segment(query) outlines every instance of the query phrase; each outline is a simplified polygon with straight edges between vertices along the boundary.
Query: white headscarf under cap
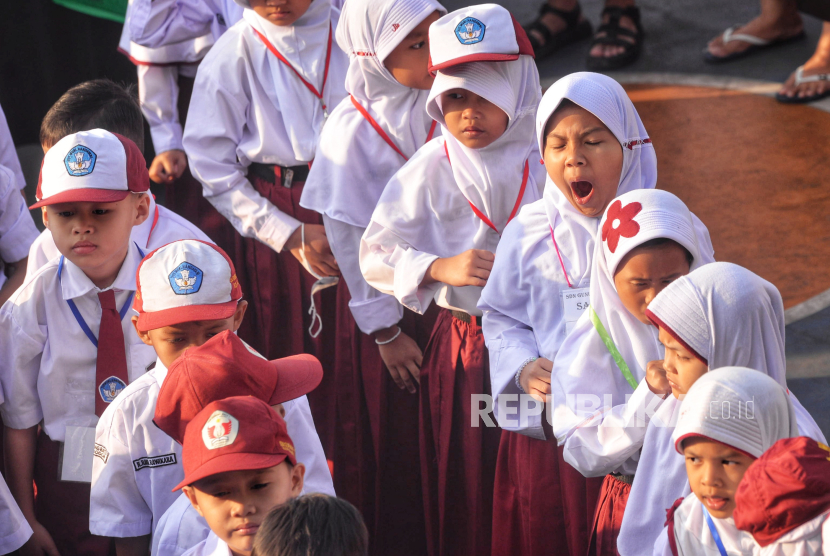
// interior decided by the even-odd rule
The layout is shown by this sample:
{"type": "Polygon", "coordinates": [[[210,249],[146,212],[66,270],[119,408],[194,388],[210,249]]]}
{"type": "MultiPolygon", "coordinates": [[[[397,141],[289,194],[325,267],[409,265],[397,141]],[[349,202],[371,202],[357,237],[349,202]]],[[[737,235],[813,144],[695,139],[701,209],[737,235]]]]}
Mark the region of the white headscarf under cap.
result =
{"type": "MultiPolygon", "coordinates": [[[[446,12],[445,8],[434,0],[350,0],[344,5],[336,33],[337,43],[350,59],[346,80],[346,90],[373,118],[405,156],[410,157],[423,145],[433,122],[426,114],[425,107],[428,91],[409,88],[397,82],[382,62],[414,28],[435,11],[446,12]]],[[[301,205],[349,224],[362,227],[367,226],[384,186],[406,160],[386,143],[357,110],[350,99],[346,97],[331,114],[327,127],[331,132],[322,134],[314,164],[302,196],[301,205]]]]}
{"type": "MultiPolygon", "coordinates": [[[[244,10],[243,19],[267,39],[305,80],[322,93],[328,111],[332,110],[342,97],[342,83],[337,83],[333,66],[345,67],[346,61],[343,52],[337,47],[333,35],[328,78],[323,88],[330,28],[333,34],[337,23],[332,17],[335,10],[329,0],[313,0],[306,12],[291,26],[277,26],[261,17],[252,9],[244,10]]],[[[296,160],[313,161],[319,132],[325,122],[320,102],[290,70],[291,79],[285,80],[279,78],[286,69],[281,61],[268,50],[264,58],[271,72],[262,71],[262,74],[274,76],[274,91],[278,92],[279,99],[274,99],[274,104],[280,107],[282,117],[296,160]]],[[[240,5],[250,8],[247,2],[236,0],[240,5]]],[[[263,50],[267,48],[265,44],[260,43],[263,50]]]]}
{"type": "Polygon", "coordinates": [[[509,62],[478,62],[449,67],[438,72],[427,101],[427,113],[441,125],[455,180],[465,197],[477,208],[486,214],[500,232],[504,229],[519,195],[525,163],[530,167],[526,190],[541,190],[533,170],[539,166],[539,153],[530,138],[533,130],[533,118],[542,94],[535,62],[530,56],[520,56],[518,60],[509,62]],[[495,141],[483,149],[470,149],[453,137],[446,126],[441,105],[441,94],[455,88],[468,90],[488,100],[506,113],[509,119],[506,131],[495,141]]]}
{"type": "MultiPolygon", "coordinates": [[[[678,197],[664,190],[641,189],[624,194],[613,201],[602,218],[596,239],[591,274],[590,305],[612,339],[637,383],[644,379],[647,362],[663,359],[663,348],[657,337],[658,330],[655,326],[643,323],[625,308],[616,289],[614,277],[619,262],[636,247],[652,239],[665,238],[675,241],[692,255],[691,271],[714,261],[713,250],[707,229],[678,197]],[[632,219],[638,231],[631,238],[621,235],[613,253],[609,248],[609,241],[603,241],[602,230],[616,205],[637,210],[632,219]]],[[[558,400],[552,426],[557,439],[563,439],[571,430],[593,414],[579,415],[576,407],[569,407],[565,400],[576,400],[575,395],[584,394],[610,395],[614,406],[624,404],[626,395],[633,391],[586,312],[565,340],[554,361],[552,385],[554,400],[558,400]]]]}

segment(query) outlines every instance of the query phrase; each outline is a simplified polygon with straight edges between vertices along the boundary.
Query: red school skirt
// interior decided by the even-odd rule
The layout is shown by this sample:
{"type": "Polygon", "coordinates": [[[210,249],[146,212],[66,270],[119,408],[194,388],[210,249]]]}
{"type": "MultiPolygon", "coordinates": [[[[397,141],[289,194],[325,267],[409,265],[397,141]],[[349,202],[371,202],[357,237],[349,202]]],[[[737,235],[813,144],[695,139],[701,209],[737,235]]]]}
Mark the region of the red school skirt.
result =
{"type": "MultiPolygon", "coordinates": [[[[441,309],[424,355],[420,386],[420,421],[421,467],[428,552],[430,556],[490,556],[494,485],[498,448],[502,431],[497,427],[488,427],[479,419],[476,427],[471,426],[472,403],[471,396],[475,394],[491,395],[488,355],[478,318],[441,309]]],[[[495,419],[490,412],[490,418],[494,424],[495,419]]]]}
{"type": "MultiPolygon", "coordinates": [[[[315,355],[323,365],[324,374],[321,384],[307,395],[317,431],[328,458],[332,452],[335,415],[333,370],[336,338],[336,288],[328,288],[315,295],[315,306],[322,319],[322,331],[316,339],[308,333],[312,318],[309,314],[311,289],[316,280],[286,248],[280,254],[256,239],[241,238],[241,250],[236,253],[235,264],[243,293],[249,304],[245,318],[249,328],[239,336],[270,360],[305,353],[315,355]]],[[[254,164],[249,167],[248,179],[259,193],[283,212],[306,224],[322,224],[321,215],[299,206],[304,182],[295,179],[288,188],[283,185],[281,174],[284,169],[278,166],[254,164]]],[[[295,176],[303,168],[298,166],[295,176]]]]}
{"type": "MultiPolygon", "coordinates": [[[[334,449],[334,484],[337,495],[351,502],[363,515],[369,534],[370,555],[422,556],[427,552],[420,472],[418,425],[419,397],[397,387],[384,364],[373,338],[361,332],[355,322],[348,304],[350,297],[346,282],[342,279],[337,286],[337,330],[336,359],[334,368],[335,382],[336,421],[334,449]]],[[[422,350],[426,347],[438,310],[432,309],[423,316],[406,310],[399,325],[403,332],[415,340],[422,350]]]]}
{"type": "MultiPolygon", "coordinates": [[[[560,555],[583,556],[587,553],[591,527],[602,479],[584,477],[563,459],[563,448],[557,446],[555,440],[543,441],[520,434],[505,431],[502,436],[499,452],[494,492],[492,556],[523,556],[560,555]]],[[[548,438],[553,438],[547,422],[543,419],[548,438]]]]}
{"type": "Polygon", "coordinates": [[[626,505],[633,480],[633,476],[610,474],[603,479],[600,495],[597,504],[593,528],[590,541],[588,556],[618,556],[616,544],[620,530],[626,505]]]}

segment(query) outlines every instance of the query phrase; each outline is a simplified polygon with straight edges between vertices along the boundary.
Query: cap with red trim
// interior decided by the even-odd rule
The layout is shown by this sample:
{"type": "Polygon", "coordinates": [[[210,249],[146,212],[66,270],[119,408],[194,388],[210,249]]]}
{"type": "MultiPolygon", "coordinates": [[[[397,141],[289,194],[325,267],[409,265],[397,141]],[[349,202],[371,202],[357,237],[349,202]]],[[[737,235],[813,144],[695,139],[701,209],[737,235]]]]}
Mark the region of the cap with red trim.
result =
{"type": "Polygon", "coordinates": [[[293,465],[297,464],[294,444],[288,433],[285,421],[266,402],[250,396],[236,396],[210,403],[191,420],[186,429],[184,437],[182,456],[185,478],[172,491],[178,490],[201,479],[221,473],[234,471],[264,469],[278,465],[287,460],[293,465]]]}
{"type": "Polygon", "coordinates": [[[232,262],[224,251],[216,245],[199,240],[181,240],[170,243],[151,252],[140,263],[137,272],[137,288],[133,307],[139,314],[137,329],[143,332],[185,322],[226,319],[232,317],[243,294],[232,262]]]}
{"type": "Polygon", "coordinates": [[[38,201],[30,209],[61,203],[76,202],[92,202],[105,203],[121,201],[131,192],[147,192],[149,188],[149,177],[144,157],[135,143],[126,137],[99,129],[70,134],[57,142],[45,155],[39,177],[36,196],[38,201]]]}
{"type": "Polygon", "coordinates": [[[201,346],[187,349],[170,367],[160,389],[153,421],[162,430],[181,444],[188,424],[201,411],[212,402],[232,396],[255,396],[270,405],[286,402],[306,394],[318,386],[323,376],[322,366],[314,356],[304,354],[268,361],[249,347],[231,331],[224,331],[201,346]]]}
{"type": "Polygon", "coordinates": [[[514,61],[521,55],[534,56],[533,48],[523,28],[504,7],[494,4],[482,4],[464,8],[445,15],[431,25],[429,29],[430,51],[429,72],[434,73],[439,70],[463,63],[485,61],[514,61]]]}

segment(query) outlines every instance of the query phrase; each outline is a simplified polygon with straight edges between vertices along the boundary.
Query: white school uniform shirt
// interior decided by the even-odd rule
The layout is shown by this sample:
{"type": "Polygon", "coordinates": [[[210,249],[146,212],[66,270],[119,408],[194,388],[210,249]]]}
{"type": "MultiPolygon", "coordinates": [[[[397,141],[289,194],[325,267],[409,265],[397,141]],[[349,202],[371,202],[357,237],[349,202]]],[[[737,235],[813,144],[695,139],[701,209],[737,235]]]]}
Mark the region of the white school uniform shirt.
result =
{"type": "Polygon", "coordinates": [[[29,249],[38,236],[38,232],[35,226],[25,201],[16,185],[14,174],[10,169],[0,165],[0,287],[6,282],[7,278],[3,271],[5,262],[17,262],[27,257],[29,249]]]}
{"type": "MultiPolygon", "coordinates": [[[[0,554],[7,554],[15,551],[27,541],[33,532],[18,506],[1,474],[0,476],[0,554]]],[[[4,400],[2,385],[0,385],[0,407],[4,400]]]]}
{"type": "Polygon", "coordinates": [[[205,539],[184,553],[188,556],[232,556],[233,554],[228,545],[216,536],[216,534],[210,531],[206,539],[205,539]]]}
{"type": "MultiPolygon", "coordinates": [[[[322,85],[329,33],[335,33],[339,12],[327,2],[312,2],[307,12],[290,28],[281,28],[262,19],[252,10],[245,10],[243,18],[219,39],[199,67],[189,110],[199,116],[190,118],[185,126],[184,144],[193,174],[202,184],[204,197],[245,237],[255,238],[280,253],[288,237],[301,225],[298,220],[282,212],[256,190],[247,177],[247,168],[251,163],[274,164],[288,167],[308,164],[314,159],[316,144],[325,119],[321,103],[286,64],[280,62],[257,35],[255,29],[262,33],[307,81],[319,91],[322,85]]],[[[332,37],[328,75],[322,94],[326,105],[330,111],[346,96],[344,85],[348,60],[332,37]]]]}
{"type": "Polygon", "coordinates": [[[215,40],[242,18],[243,7],[232,0],[133,0],[130,5],[132,17],[126,22],[131,40],[139,45],[156,48],[197,39],[211,33],[215,40]]]}
{"type": "MultiPolygon", "coordinates": [[[[181,459],[182,447],[152,422],[160,389],[168,371],[158,358],[154,368],[127,387],[105,411],[96,428],[96,442],[100,447],[94,460],[90,505],[90,530],[93,534],[112,537],[140,536],[152,533],[160,523],[160,519],[182,493],[171,491],[184,477],[181,459]]],[[[294,440],[298,458],[307,466],[308,488],[315,492],[333,493],[332,480],[321,444],[317,435],[306,396],[285,403],[287,429],[294,440]]]]}
{"type": "MultiPolygon", "coordinates": [[[[131,239],[146,254],[171,242],[184,239],[196,239],[213,243],[198,227],[179,215],[164,207],[157,204],[151,195],[150,201],[149,216],[143,223],[132,228],[131,239]],[[158,213],[158,220],[154,217],[158,213]]],[[[26,281],[30,280],[42,267],[60,255],[50,231],[46,229],[31,244],[28,254],[29,259],[26,275],[26,281]]]]}
{"type": "MultiPolygon", "coordinates": [[[[0,380],[7,399],[0,409],[4,424],[13,429],[26,429],[41,423],[46,434],[54,441],[64,441],[66,424],[93,427],[99,422],[95,412],[97,349],[83,331],[73,315],[67,300],[72,299],[93,335],[98,336],[101,314],[97,288],[82,270],[65,259],[60,280],[58,274],[60,257],[46,264],[14,294],[0,309],[0,380]]],[[[125,341],[129,383],[137,380],[155,358],[155,350],[141,342],[127,313],[121,322],[125,341]]],[[[142,256],[137,246],[130,241],[128,253],[111,288],[115,293],[116,306],[120,309],[130,298],[136,287],[136,271],[142,256]]]]}
{"type": "MultiPolygon", "coordinates": [[[[297,461],[304,464],[306,469],[302,494],[319,493],[335,496],[332,478],[322,446],[316,431],[307,397],[303,396],[283,404],[286,413],[285,418],[288,433],[295,445],[297,461]]],[[[151,550],[152,555],[167,556],[179,556],[205,539],[210,531],[205,521],[191,505],[187,497],[181,494],[160,518],[153,534],[151,550]]],[[[170,488],[185,478],[179,464],[177,468],[179,476],[170,488]]],[[[179,455],[182,447],[174,443],[179,455]]]]}
{"type": "Polygon", "coordinates": [[[5,115],[0,106],[0,165],[9,169],[13,174],[15,187],[22,190],[26,185],[25,179],[12,137],[11,136],[5,115]]]}

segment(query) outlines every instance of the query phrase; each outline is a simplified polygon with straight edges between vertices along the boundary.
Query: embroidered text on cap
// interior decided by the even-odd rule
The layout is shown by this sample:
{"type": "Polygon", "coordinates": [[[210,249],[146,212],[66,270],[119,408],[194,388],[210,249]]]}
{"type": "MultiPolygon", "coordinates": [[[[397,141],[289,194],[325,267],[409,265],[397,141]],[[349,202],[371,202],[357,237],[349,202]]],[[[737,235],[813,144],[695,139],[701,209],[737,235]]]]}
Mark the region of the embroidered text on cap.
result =
{"type": "Polygon", "coordinates": [[[181,295],[191,294],[198,292],[202,284],[204,274],[202,270],[195,266],[187,262],[183,262],[174,269],[168,276],[171,287],[176,294],[181,295]]]}
{"type": "Polygon", "coordinates": [[[239,424],[238,420],[229,414],[220,410],[216,410],[210,417],[202,429],[202,439],[207,449],[211,450],[221,448],[233,444],[237,436],[239,428],[239,424]]]}
{"type": "Polygon", "coordinates": [[[83,145],[75,145],[68,153],[64,159],[65,166],[70,176],[78,177],[90,174],[94,169],[97,156],[91,149],[83,145]]]}
{"type": "Polygon", "coordinates": [[[455,33],[458,39],[461,44],[468,45],[479,43],[484,39],[486,26],[476,18],[468,17],[461,20],[455,29],[455,33]]]}

